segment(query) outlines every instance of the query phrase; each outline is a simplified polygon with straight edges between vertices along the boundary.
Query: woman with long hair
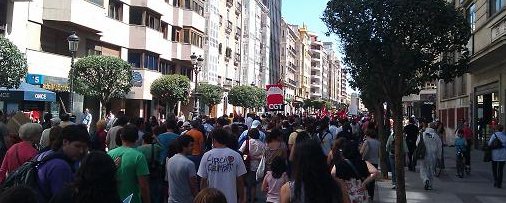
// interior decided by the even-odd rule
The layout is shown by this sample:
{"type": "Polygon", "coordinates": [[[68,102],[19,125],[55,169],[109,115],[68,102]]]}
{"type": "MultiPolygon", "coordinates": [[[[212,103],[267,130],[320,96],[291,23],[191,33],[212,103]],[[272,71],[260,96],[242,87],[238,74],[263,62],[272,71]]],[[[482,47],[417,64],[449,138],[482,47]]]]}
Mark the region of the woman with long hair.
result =
{"type": "Polygon", "coordinates": [[[120,203],[121,201],[117,191],[116,170],[116,165],[111,157],[103,152],[99,151],[91,151],[82,161],[80,167],[77,171],[74,182],[66,189],[59,194],[54,196],[50,201],[52,203],[73,203],[71,202],[80,203],[86,203],[90,202],[97,203],[120,203]]]}
{"type": "Polygon", "coordinates": [[[327,167],[325,155],[322,152],[321,146],[314,139],[307,139],[296,144],[295,147],[293,163],[293,174],[292,172],[293,181],[290,181],[283,186],[280,193],[281,203],[302,203],[321,202],[332,203],[343,202],[341,189],[332,177],[327,167]]]}
{"type": "Polygon", "coordinates": [[[270,171],[271,169],[271,165],[275,157],[280,157],[284,159],[288,158],[287,157],[287,148],[286,144],[282,141],[282,133],[279,129],[275,128],[271,132],[267,133],[266,143],[267,141],[267,143],[264,154],[265,158],[265,171],[270,171]]]}

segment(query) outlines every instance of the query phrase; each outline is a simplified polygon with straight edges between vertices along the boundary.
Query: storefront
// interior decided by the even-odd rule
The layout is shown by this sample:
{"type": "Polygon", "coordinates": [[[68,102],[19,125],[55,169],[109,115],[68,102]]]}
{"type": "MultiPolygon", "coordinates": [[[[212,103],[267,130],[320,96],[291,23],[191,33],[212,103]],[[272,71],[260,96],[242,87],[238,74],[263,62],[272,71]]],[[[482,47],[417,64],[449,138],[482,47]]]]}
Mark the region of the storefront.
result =
{"type": "Polygon", "coordinates": [[[51,103],[56,102],[56,94],[52,92],[39,87],[22,82],[19,87],[20,88],[14,89],[0,88],[0,107],[6,115],[10,115],[14,114],[18,111],[33,112],[33,119],[39,119],[43,115],[42,113],[50,110],[51,103]]]}

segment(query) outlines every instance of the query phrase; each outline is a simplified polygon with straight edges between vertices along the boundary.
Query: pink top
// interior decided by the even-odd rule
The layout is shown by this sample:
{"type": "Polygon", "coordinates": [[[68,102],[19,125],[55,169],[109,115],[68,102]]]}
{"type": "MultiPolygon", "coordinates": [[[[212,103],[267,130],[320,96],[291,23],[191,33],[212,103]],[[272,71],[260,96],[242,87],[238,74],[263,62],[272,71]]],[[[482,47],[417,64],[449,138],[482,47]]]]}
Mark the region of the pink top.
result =
{"type": "Polygon", "coordinates": [[[0,169],[0,183],[2,183],[6,178],[8,174],[14,171],[24,163],[27,161],[31,160],[37,153],[37,151],[30,142],[29,142],[24,141],[19,143],[15,144],[9,148],[5,156],[1,166],[0,169]]]}
{"type": "Polygon", "coordinates": [[[272,175],[272,171],[267,171],[265,176],[264,179],[263,186],[266,187],[267,196],[267,202],[278,203],[280,202],[280,197],[279,199],[281,187],[287,182],[288,182],[288,177],[286,173],[283,173],[281,177],[279,179],[275,179],[272,175]]]}

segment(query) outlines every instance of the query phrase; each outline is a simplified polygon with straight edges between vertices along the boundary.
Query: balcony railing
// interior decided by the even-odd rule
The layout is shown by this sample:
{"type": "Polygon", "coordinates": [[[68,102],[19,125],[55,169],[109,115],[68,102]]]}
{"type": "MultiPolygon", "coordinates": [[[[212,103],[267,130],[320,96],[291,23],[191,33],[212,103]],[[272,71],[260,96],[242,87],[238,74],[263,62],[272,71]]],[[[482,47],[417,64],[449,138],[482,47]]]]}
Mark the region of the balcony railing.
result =
{"type": "Polygon", "coordinates": [[[242,4],[238,2],[237,5],[235,12],[236,15],[240,15],[242,12],[242,4]]]}
{"type": "Polygon", "coordinates": [[[297,84],[297,81],[290,79],[288,79],[288,83],[294,86],[298,85],[297,84]]]}
{"type": "Polygon", "coordinates": [[[228,7],[232,7],[233,5],[233,0],[227,0],[226,3],[227,8],[228,7]]]}
{"type": "Polygon", "coordinates": [[[225,30],[227,34],[230,34],[232,31],[232,22],[230,21],[228,21],[226,28],[226,30],[225,30]]]}
{"type": "Polygon", "coordinates": [[[238,27],[236,27],[236,31],[235,38],[237,40],[239,40],[241,35],[241,29],[238,27]]]}

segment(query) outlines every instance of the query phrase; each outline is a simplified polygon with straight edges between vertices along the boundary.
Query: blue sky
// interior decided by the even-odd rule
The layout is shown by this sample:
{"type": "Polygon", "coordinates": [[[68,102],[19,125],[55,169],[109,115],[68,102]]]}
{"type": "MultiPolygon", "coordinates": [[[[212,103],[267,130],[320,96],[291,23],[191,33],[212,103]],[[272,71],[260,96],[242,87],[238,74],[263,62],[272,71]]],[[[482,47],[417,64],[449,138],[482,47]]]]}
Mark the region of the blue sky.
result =
{"type": "Polygon", "coordinates": [[[318,34],[320,40],[325,41],[333,42],[335,45],[335,49],[337,52],[337,45],[338,41],[336,35],[332,35],[329,37],[325,36],[325,32],[328,30],[324,23],[321,19],[323,12],[326,7],[327,0],[282,0],[282,15],[286,22],[290,24],[296,24],[300,26],[305,23],[310,31],[318,34]]]}

